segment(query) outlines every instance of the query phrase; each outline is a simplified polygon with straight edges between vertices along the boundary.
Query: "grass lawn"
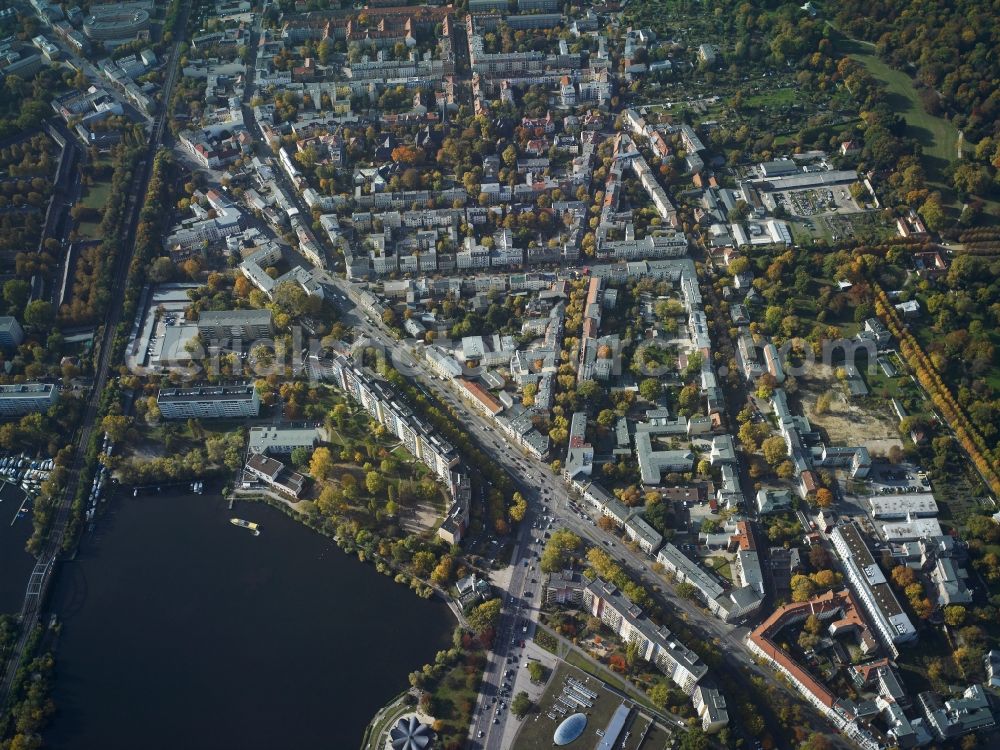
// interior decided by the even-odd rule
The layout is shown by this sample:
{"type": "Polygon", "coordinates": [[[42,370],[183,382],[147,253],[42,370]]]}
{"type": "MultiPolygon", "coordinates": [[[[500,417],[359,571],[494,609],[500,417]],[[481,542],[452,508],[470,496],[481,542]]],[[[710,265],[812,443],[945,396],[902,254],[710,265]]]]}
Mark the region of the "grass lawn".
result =
{"type": "Polygon", "coordinates": [[[81,222],[77,228],[77,232],[80,237],[84,239],[95,240],[100,239],[99,232],[100,226],[98,223],[88,222],[81,222]]]}
{"type": "Polygon", "coordinates": [[[608,670],[603,669],[599,669],[586,660],[580,653],[575,650],[571,650],[565,657],[567,662],[592,675],[602,680],[612,687],[625,692],[627,688],[624,682],[620,679],[608,673],[608,670]]]}
{"type": "Polygon", "coordinates": [[[433,715],[445,725],[443,732],[460,737],[468,728],[478,692],[480,677],[479,672],[468,673],[465,663],[460,661],[451,671],[447,673],[433,691],[432,705],[433,715]]]}
{"type": "Polygon", "coordinates": [[[112,185],[108,182],[97,182],[87,188],[86,193],[82,198],[80,203],[89,208],[103,210],[109,199],[112,185]]]}
{"type": "Polygon", "coordinates": [[[744,103],[748,106],[752,107],[781,106],[793,104],[799,100],[802,90],[792,87],[787,88],[780,88],[751,95],[744,98],[744,103]]]}
{"type": "Polygon", "coordinates": [[[912,79],[908,74],[892,68],[874,54],[874,47],[867,43],[840,37],[837,45],[852,58],[863,64],[872,75],[886,85],[890,106],[904,118],[908,127],[908,134],[918,140],[923,148],[923,162],[928,178],[935,188],[942,190],[942,196],[948,204],[957,206],[955,194],[947,185],[943,176],[944,170],[958,157],[959,137],[957,128],[945,119],[928,114],[921,105],[912,79]]]}

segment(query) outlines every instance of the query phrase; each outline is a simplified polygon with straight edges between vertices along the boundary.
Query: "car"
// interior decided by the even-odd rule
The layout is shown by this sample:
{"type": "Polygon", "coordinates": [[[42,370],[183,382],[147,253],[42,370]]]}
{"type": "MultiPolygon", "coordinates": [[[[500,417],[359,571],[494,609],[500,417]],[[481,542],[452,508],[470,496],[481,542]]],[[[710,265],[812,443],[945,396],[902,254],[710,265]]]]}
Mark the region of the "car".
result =
{"type": "Polygon", "coordinates": [[[478,738],[482,738],[484,737],[484,733],[481,729],[478,733],[478,738]]]}

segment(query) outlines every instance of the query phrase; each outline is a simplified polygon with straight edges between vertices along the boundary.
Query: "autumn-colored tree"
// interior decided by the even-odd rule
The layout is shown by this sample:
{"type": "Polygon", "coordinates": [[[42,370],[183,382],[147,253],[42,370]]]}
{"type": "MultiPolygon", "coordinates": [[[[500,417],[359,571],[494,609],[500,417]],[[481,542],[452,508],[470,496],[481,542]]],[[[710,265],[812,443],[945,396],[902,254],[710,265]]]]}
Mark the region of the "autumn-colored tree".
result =
{"type": "Polygon", "coordinates": [[[816,502],[819,507],[824,508],[830,507],[834,501],[833,493],[828,488],[819,488],[816,493],[816,502]]]}
{"type": "Polygon", "coordinates": [[[509,509],[508,514],[512,521],[519,522],[523,520],[527,511],[527,502],[520,492],[515,492],[512,499],[512,504],[509,509]]]}
{"type": "Polygon", "coordinates": [[[334,460],[330,449],[325,447],[318,447],[314,451],[309,464],[309,472],[316,481],[321,481],[327,478],[331,472],[334,466],[334,460]]]}
{"type": "Polygon", "coordinates": [[[772,467],[776,466],[787,458],[787,448],[784,438],[777,436],[773,436],[764,440],[762,444],[762,448],[765,459],[772,467]]]}
{"type": "Polygon", "coordinates": [[[104,417],[101,423],[102,430],[107,433],[110,439],[114,443],[118,443],[124,438],[131,424],[131,418],[120,415],[109,415],[104,417]]]}
{"type": "Polygon", "coordinates": [[[605,531],[612,531],[616,529],[616,525],[615,521],[611,517],[602,515],[597,522],[598,527],[605,531]]]}
{"type": "Polygon", "coordinates": [[[958,605],[951,605],[944,607],[943,612],[944,619],[947,624],[952,627],[959,627],[965,622],[967,614],[965,607],[958,605]]]}

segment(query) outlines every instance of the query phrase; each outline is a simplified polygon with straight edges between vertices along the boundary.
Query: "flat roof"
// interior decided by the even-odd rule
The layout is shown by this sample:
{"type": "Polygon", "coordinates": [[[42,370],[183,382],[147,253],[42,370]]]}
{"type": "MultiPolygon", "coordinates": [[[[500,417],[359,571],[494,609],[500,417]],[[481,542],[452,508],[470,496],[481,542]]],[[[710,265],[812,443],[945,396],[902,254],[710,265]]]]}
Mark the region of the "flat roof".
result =
{"type": "Polygon", "coordinates": [[[886,541],[902,541],[941,536],[943,531],[939,522],[936,518],[916,518],[911,520],[901,521],[890,521],[881,524],[881,532],[886,541]]]}
{"type": "Polygon", "coordinates": [[[178,402],[188,401],[231,400],[243,400],[252,399],[256,392],[256,387],[252,384],[237,386],[212,386],[185,388],[160,389],[157,398],[159,400],[178,402]]]}
{"type": "Polygon", "coordinates": [[[24,383],[16,384],[0,385],[0,396],[7,398],[33,398],[53,391],[55,385],[48,383],[24,383]]]}
{"type": "Polygon", "coordinates": [[[604,735],[596,747],[596,750],[610,750],[616,745],[620,735],[631,712],[632,708],[623,702],[615,711],[604,731],[604,735]]]}
{"type": "Polygon", "coordinates": [[[905,517],[909,514],[936,516],[938,512],[938,507],[933,493],[915,493],[911,494],[889,495],[874,495],[869,498],[869,503],[873,517],[877,518],[884,517],[905,517]]]}
{"type": "Polygon", "coordinates": [[[255,426],[250,429],[249,438],[249,446],[251,451],[256,453],[265,452],[270,448],[278,446],[295,446],[312,447],[315,442],[322,439],[320,428],[283,428],[272,426],[255,426]]]}
{"type": "Polygon", "coordinates": [[[247,323],[270,323],[272,319],[272,311],[265,309],[235,309],[237,310],[206,311],[200,312],[198,323],[202,323],[214,325],[241,325],[247,323]]]}

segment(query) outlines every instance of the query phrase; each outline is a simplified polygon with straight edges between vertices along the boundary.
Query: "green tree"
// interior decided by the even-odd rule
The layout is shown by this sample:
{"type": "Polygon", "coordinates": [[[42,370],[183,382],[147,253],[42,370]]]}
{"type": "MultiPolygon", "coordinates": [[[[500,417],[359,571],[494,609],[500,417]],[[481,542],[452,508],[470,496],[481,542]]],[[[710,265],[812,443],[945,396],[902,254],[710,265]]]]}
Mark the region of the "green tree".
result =
{"type": "Polygon", "coordinates": [[[4,300],[8,305],[12,313],[19,316],[22,312],[30,295],[30,285],[27,281],[20,279],[13,279],[6,281],[3,287],[3,296],[4,300]]]}
{"type": "Polygon", "coordinates": [[[531,710],[534,705],[525,691],[521,691],[513,699],[510,707],[513,714],[519,718],[523,718],[531,710]]]}
{"type": "Polygon", "coordinates": [[[661,395],[661,385],[659,380],[652,378],[642,380],[639,386],[639,392],[642,397],[649,401],[655,401],[661,395]]]}
{"type": "Polygon", "coordinates": [[[27,304],[24,314],[24,320],[27,326],[40,331],[50,329],[55,319],[55,310],[51,302],[44,300],[35,300],[27,304]]]}
{"type": "Polygon", "coordinates": [[[566,529],[558,529],[553,532],[542,553],[539,566],[542,571],[548,573],[560,571],[566,567],[569,557],[580,549],[582,545],[582,539],[577,535],[566,529]]]}
{"type": "Polygon", "coordinates": [[[375,471],[371,471],[366,474],[365,483],[369,494],[374,495],[378,494],[382,489],[384,485],[381,475],[375,471]]]}
{"type": "Polygon", "coordinates": [[[965,607],[957,605],[944,606],[943,613],[945,621],[950,627],[959,627],[965,622],[967,614],[965,607]]]}
{"type": "Polygon", "coordinates": [[[468,615],[468,621],[471,627],[478,633],[482,633],[495,625],[499,618],[502,604],[502,602],[498,597],[476,606],[468,615]]]}

